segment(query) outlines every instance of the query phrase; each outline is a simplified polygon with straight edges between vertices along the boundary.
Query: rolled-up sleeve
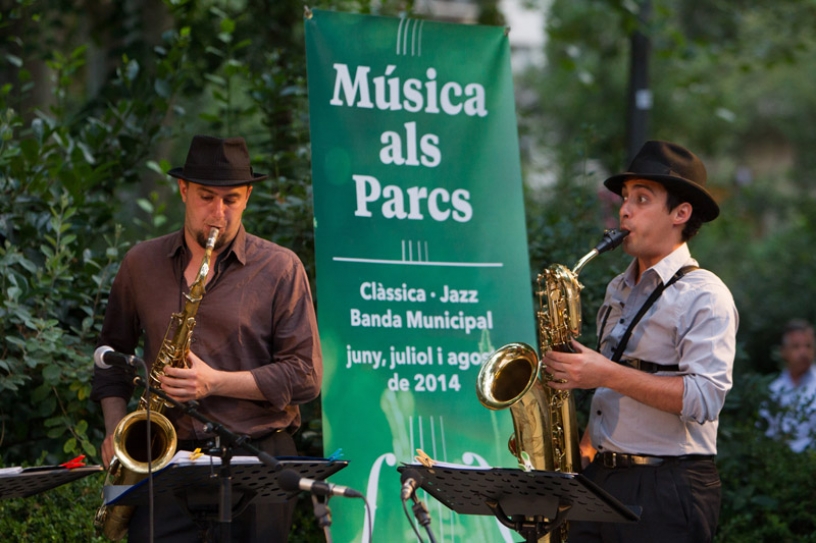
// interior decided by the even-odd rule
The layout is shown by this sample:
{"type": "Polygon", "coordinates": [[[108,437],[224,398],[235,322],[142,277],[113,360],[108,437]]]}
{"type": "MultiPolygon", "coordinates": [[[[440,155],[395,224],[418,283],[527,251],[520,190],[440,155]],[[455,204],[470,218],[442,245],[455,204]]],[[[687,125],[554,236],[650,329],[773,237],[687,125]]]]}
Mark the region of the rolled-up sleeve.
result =
{"type": "Polygon", "coordinates": [[[681,419],[686,422],[695,421],[700,424],[717,419],[724,404],[726,395],[732,386],[733,367],[736,350],[736,335],[738,324],[738,315],[732,296],[725,286],[718,282],[699,290],[700,294],[693,301],[688,310],[678,315],[678,344],[681,374],[683,374],[684,386],[681,419]]]}
{"type": "Polygon", "coordinates": [[[313,302],[306,273],[298,259],[293,259],[292,266],[288,273],[282,276],[272,303],[274,332],[272,349],[273,355],[272,363],[263,365],[252,370],[253,375],[260,390],[266,399],[276,409],[283,410],[288,405],[305,403],[317,397],[320,392],[323,372],[322,354],[313,302]]]}

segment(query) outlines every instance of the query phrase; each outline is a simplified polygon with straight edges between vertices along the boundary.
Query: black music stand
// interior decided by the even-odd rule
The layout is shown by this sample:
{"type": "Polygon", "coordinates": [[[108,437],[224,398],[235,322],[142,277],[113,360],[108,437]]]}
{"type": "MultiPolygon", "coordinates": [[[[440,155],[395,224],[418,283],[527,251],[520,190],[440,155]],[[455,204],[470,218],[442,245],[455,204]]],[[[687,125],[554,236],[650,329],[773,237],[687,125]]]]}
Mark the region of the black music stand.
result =
{"type": "MultiPolygon", "coordinates": [[[[219,507],[221,496],[221,483],[219,473],[221,458],[217,456],[203,456],[190,461],[190,451],[179,451],[169,465],[153,474],[153,490],[155,496],[169,496],[174,498],[182,509],[198,524],[213,525],[219,518],[219,507]]],[[[322,480],[347,466],[348,461],[331,461],[326,459],[302,457],[276,457],[280,467],[273,468],[250,456],[235,456],[230,460],[232,496],[232,518],[241,513],[251,502],[262,503],[286,501],[297,495],[300,491],[284,491],[278,483],[278,474],[285,469],[293,470],[303,478],[322,480]]],[[[150,502],[148,479],[131,486],[118,486],[110,485],[103,488],[105,505],[145,506],[150,502]]]]}
{"type": "MultiPolygon", "coordinates": [[[[411,468],[420,472],[424,479],[420,487],[451,510],[461,514],[493,515],[504,525],[522,535],[527,543],[532,543],[561,526],[565,521],[632,522],[639,520],[640,513],[624,505],[588,479],[579,474],[544,471],[527,471],[507,468],[477,468],[438,466],[429,467],[411,464],[411,468]]],[[[403,471],[407,466],[400,466],[397,471],[403,471]]]]}
{"type": "Polygon", "coordinates": [[[67,468],[59,466],[37,466],[25,468],[8,468],[0,469],[0,499],[23,497],[28,497],[95,473],[103,472],[103,467],[97,465],[72,468],[67,468]]]}

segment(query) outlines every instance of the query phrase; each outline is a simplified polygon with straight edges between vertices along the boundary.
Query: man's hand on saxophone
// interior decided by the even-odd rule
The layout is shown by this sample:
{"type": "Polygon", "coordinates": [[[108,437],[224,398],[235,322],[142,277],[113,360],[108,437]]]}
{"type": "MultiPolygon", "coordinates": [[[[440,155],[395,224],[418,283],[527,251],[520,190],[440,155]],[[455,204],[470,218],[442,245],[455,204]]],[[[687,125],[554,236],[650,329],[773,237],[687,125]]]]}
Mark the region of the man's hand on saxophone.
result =
{"type": "Polygon", "coordinates": [[[221,371],[213,368],[191,351],[188,355],[189,368],[173,367],[167,366],[164,371],[164,375],[160,376],[161,388],[173,399],[180,402],[196,400],[215,395],[254,400],[265,400],[250,371],[221,371]]]}
{"type": "Polygon", "coordinates": [[[602,355],[582,345],[577,340],[571,340],[570,346],[575,352],[571,353],[552,351],[545,352],[543,360],[548,372],[555,378],[548,384],[553,388],[560,390],[585,389],[596,388],[603,385],[606,373],[610,370],[609,365],[618,366],[602,355]]]}
{"type": "Polygon", "coordinates": [[[572,389],[592,389],[602,387],[611,389],[652,407],[671,413],[681,414],[684,389],[683,377],[675,375],[660,375],[650,374],[612,361],[601,354],[572,340],[571,345],[576,352],[570,353],[552,351],[546,352],[543,360],[547,367],[549,373],[562,382],[549,382],[552,388],[563,390],[572,389]]]}

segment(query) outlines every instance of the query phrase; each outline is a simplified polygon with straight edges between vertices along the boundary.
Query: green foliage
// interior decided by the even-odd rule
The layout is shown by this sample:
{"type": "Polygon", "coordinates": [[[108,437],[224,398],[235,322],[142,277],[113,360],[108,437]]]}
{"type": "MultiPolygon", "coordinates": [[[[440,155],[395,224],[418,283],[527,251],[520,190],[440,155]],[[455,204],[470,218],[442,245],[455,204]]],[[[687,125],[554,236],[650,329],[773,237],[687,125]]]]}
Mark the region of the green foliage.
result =
{"type": "MultiPolygon", "coordinates": [[[[104,312],[109,285],[130,242],[158,235],[178,227],[175,198],[165,172],[178,163],[194,133],[247,137],[257,171],[269,172],[271,179],[255,186],[247,226],[252,232],[295,249],[314,278],[313,235],[301,2],[167,2],[168,12],[156,18],[170,23],[160,37],[129,4],[115,3],[98,12],[86,13],[55,1],[19,1],[0,21],[0,36],[9,46],[0,74],[0,279],[3,303],[0,307],[0,392],[2,459],[7,465],[27,464],[31,458],[54,464],[84,452],[96,464],[104,430],[98,406],[89,401],[92,352],[104,312]],[[85,35],[65,31],[64,18],[86,22],[98,49],[89,48],[85,35]],[[51,77],[50,84],[30,67],[44,66],[51,77]],[[13,33],[7,22],[16,21],[13,33]],[[177,143],[167,144],[178,133],[177,143]]],[[[6,538],[22,541],[92,541],[90,522],[99,503],[99,480],[72,484],[31,499],[4,501],[2,532],[6,538]],[[91,498],[66,505],[63,495],[83,494],[95,483],[91,498]],[[18,513],[26,507],[40,516],[18,513]]],[[[303,407],[305,430],[297,435],[300,450],[315,456],[322,454],[319,400],[303,407]]],[[[304,502],[296,514],[297,542],[322,541],[309,504],[304,502]]],[[[371,10],[367,2],[331,2],[319,7],[353,7],[371,10]]]]}
{"type": "Polygon", "coordinates": [[[39,495],[36,500],[29,498],[14,498],[0,501],[0,532],[5,540],[17,543],[35,543],[48,542],[59,543],[74,542],[101,543],[109,540],[95,534],[93,523],[93,513],[101,504],[102,477],[92,475],[50,490],[39,495]]]}
{"type": "Polygon", "coordinates": [[[758,416],[757,406],[767,403],[769,378],[750,373],[738,376],[721,415],[717,463],[723,485],[723,496],[720,520],[716,541],[725,543],[784,542],[788,543],[816,541],[816,512],[813,507],[814,502],[812,481],[816,474],[816,450],[811,448],[801,453],[793,453],[784,442],[765,437],[763,433],[766,423],[758,416]]]}
{"type": "MultiPolygon", "coordinates": [[[[7,140],[0,151],[4,174],[1,179],[0,227],[0,285],[3,301],[0,307],[0,332],[4,339],[0,355],[3,378],[0,382],[0,416],[5,428],[3,450],[5,458],[36,458],[44,446],[53,453],[59,451],[65,455],[96,454],[89,423],[96,410],[88,404],[91,368],[89,354],[98,324],[97,314],[103,289],[107,287],[115,254],[115,244],[108,256],[88,250],[90,233],[87,228],[94,220],[87,212],[93,205],[81,210],[67,187],[75,184],[59,182],[59,174],[71,175],[66,165],[72,156],[84,168],[90,168],[86,156],[69,136],[33,121],[33,136],[22,140],[7,140]],[[77,149],[66,161],[65,151],[70,148],[77,149]],[[33,400],[21,404],[20,397],[33,400]]],[[[21,124],[19,117],[12,117],[11,125],[21,124]]]]}
{"type": "Polygon", "coordinates": [[[782,366],[775,355],[784,323],[791,318],[802,318],[816,323],[816,308],[812,302],[815,292],[816,262],[812,257],[812,248],[816,242],[816,200],[795,196],[789,198],[771,195],[757,187],[750,187],[726,203],[722,219],[704,227],[699,240],[693,240],[693,249],[698,258],[721,276],[731,288],[741,316],[738,339],[747,354],[746,369],[766,373],[778,372],[782,366]],[[763,226],[756,223],[753,206],[767,208],[774,197],[774,209],[785,220],[771,232],[760,238],[756,232],[763,226]]]}
{"type": "Polygon", "coordinates": [[[751,1],[716,3],[698,1],[650,0],[651,13],[646,22],[639,22],[641,2],[600,1],[599,2],[554,1],[547,19],[547,67],[526,75],[525,85],[535,86],[541,99],[525,105],[521,112],[524,125],[549,145],[558,149],[570,146],[588,126],[596,134],[590,151],[610,172],[625,166],[624,145],[631,33],[638,30],[650,38],[649,86],[655,101],[649,113],[652,137],[683,142],[703,155],[728,154],[737,157],[766,138],[775,143],[782,139],[794,147],[800,164],[813,163],[809,149],[813,147],[812,104],[813,70],[801,68],[813,64],[815,50],[812,35],[807,29],[816,24],[816,9],[796,1],[771,3],[751,1]],[[769,27],[784,26],[787,30],[774,33],[769,27]]]}
{"type": "MultiPolygon", "coordinates": [[[[139,62],[124,55],[110,83],[110,102],[92,100],[84,105],[76,99],[75,80],[86,64],[87,46],[65,47],[42,53],[53,77],[46,109],[36,106],[19,112],[13,105],[26,106],[37,89],[25,67],[15,70],[18,82],[7,82],[0,93],[0,273],[3,303],[0,307],[0,332],[4,340],[1,347],[0,414],[3,426],[3,457],[6,462],[20,462],[39,457],[45,450],[45,460],[51,463],[84,453],[95,459],[101,438],[98,406],[89,401],[92,350],[101,324],[108,288],[126,246],[114,218],[120,206],[111,196],[119,184],[139,181],[140,163],[164,131],[162,124],[175,88],[182,84],[185,71],[177,69],[187,43],[183,31],[166,35],[165,47],[157,49],[152,77],[144,77],[139,62]]],[[[17,16],[26,21],[26,28],[47,32],[49,27],[29,3],[23,3],[17,16]]],[[[22,52],[39,51],[18,40],[22,52]]],[[[11,62],[15,68],[26,63],[11,62]]]]}

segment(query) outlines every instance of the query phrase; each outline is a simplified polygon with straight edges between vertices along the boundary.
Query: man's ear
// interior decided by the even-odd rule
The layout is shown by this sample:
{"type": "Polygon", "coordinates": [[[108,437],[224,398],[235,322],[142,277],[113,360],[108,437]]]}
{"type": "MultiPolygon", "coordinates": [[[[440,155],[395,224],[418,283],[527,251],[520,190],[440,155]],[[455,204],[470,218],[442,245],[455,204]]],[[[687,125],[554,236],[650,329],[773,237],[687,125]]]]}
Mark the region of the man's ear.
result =
{"type": "Polygon", "coordinates": [[[186,203],[187,196],[187,192],[189,187],[189,183],[185,180],[179,178],[177,181],[179,189],[179,193],[183,202],[186,203]]]}
{"type": "Polygon", "coordinates": [[[676,225],[680,225],[686,223],[690,219],[692,215],[693,209],[692,205],[688,202],[683,202],[677,206],[671,211],[673,223],[676,225]]]}

